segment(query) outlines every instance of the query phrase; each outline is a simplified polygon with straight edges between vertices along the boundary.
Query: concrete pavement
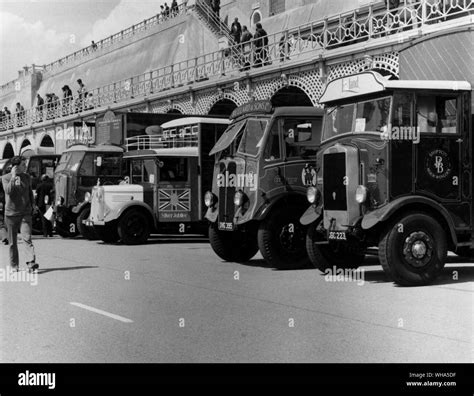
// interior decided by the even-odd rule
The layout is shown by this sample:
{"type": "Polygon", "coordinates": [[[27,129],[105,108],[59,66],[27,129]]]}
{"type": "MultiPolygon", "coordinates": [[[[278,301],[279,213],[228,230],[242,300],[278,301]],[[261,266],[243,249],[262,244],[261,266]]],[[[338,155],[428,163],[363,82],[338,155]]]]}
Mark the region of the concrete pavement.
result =
{"type": "MultiPolygon", "coordinates": [[[[387,281],[376,257],[369,257],[363,268],[363,282],[338,281],[337,277],[327,277],[313,269],[278,271],[269,267],[259,255],[247,264],[224,263],[214,254],[205,239],[196,237],[154,239],[144,246],[109,245],[79,239],[67,240],[56,237],[52,239],[36,238],[35,242],[40,268],[36,287],[27,282],[0,282],[0,362],[106,362],[170,362],[335,362],[474,362],[474,265],[451,254],[443,274],[433,286],[402,288],[387,281]]],[[[0,248],[1,267],[7,263],[7,247],[0,248]]]]}

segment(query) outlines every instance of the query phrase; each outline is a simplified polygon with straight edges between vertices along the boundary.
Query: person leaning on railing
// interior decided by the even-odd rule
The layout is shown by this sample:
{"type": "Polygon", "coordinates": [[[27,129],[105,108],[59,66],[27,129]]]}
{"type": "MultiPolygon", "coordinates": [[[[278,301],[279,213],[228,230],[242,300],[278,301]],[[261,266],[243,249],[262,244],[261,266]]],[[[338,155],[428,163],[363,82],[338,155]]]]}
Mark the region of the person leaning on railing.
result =
{"type": "Polygon", "coordinates": [[[37,97],[36,112],[36,118],[37,122],[42,122],[43,120],[43,119],[44,99],[43,99],[39,93],[38,92],[36,99],[37,97]]]}

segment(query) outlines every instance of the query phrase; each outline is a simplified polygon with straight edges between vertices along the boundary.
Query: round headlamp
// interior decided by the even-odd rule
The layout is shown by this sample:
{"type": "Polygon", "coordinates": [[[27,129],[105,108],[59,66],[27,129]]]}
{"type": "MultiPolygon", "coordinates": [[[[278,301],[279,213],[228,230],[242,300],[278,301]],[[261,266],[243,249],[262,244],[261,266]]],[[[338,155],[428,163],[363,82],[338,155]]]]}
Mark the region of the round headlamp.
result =
{"type": "Polygon", "coordinates": [[[307,200],[312,204],[318,203],[319,199],[319,195],[320,193],[318,189],[314,187],[309,187],[307,190],[307,200]]]}
{"type": "Polygon", "coordinates": [[[238,207],[242,207],[246,200],[246,196],[244,192],[240,190],[236,192],[234,196],[234,205],[238,207]]]}
{"type": "Polygon", "coordinates": [[[91,198],[91,194],[90,192],[86,192],[84,197],[84,201],[86,202],[90,202],[91,198]]]}
{"type": "Polygon", "coordinates": [[[362,185],[359,185],[356,190],[355,196],[356,202],[360,204],[364,203],[367,199],[368,191],[366,187],[362,185]]]}
{"type": "Polygon", "coordinates": [[[217,201],[217,197],[210,191],[207,191],[205,195],[204,200],[205,206],[209,208],[213,206],[217,201]]]}

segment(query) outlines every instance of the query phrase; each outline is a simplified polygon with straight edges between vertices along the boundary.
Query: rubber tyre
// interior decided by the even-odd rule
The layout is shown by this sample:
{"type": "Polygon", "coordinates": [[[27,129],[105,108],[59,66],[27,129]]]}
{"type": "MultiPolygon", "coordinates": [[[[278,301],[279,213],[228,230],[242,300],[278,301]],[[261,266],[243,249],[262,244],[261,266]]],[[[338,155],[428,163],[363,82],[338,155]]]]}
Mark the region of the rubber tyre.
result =
{"type": "Polygon", "coordinates": [[[225,261],[241,263],[246,262],[252,259],[258,251],[257,236],[254,227],[248,229],[244,231],[238,231],[230,232],[218,230],[217,224],[211,223],[208,230],[210,243],[213,250],[219,257],[225,261]]]}
{"type": "Polygon", "coordinates": [[[82,222],[88,219],[90,215],[90,206],[89,206],[82,210],[78,216],[76,221],[76,225],[77,229],[81,235],[85,238],[89,240],[97,240],[98,236],[94,230],[94,228],[86,225],[82,222]]]}
{"type": "Polygon", "coordinates": [[[310,263],[306,250],[305,241],[306,231],[306,227],[300,223],[300,218],[303,213],[303,209],[292,205],[285,207],[281,207],[280,210],[273,210],[265,220],[261,222],[258,232],[258,245],[261,253],[266,262],[275,268],[280,269],[291,269],[308,267],[310,263]],[[282,239],[293,240],[290,244],[296,242],[293,246],[286,248],[283,244],[282,239]],[[295,227],[293,233],[284,230],[291,224],[295,227]]]}
{"type": "Polygon", "coordinates": [[[326,237],[317,232],[319,222],[315,222],[308,227],[306,239],[306,247],[310,262],[317,269],[323,272],[333,267],[345,269],[356,269],[362,264],[365,258],[365,254],[361,254],[339,251],[335,249],[334,245],[330,244],[326,245],[318,245],[314,242],[325,240],[326,237]]]}
{"type": "MultiPolygon", "coordinates": [[[[417,213],[409,213],[400,217],[398,221],[393,222],[385,231],[382,235],[379,244],[379,259],[383,269],[389,278],[396,283],[403,286],[417,286],[429,284],[435,280],[443,270],[447,255],[447,239],[446,234],[440,224],[429,215],[417,213]],[[427,255],[426,262],[423,266],[416,266],[411,264],[403,253],[404,246],[415,233],[426,235],[426,244],[428,252],[431,246],[431,255],[427,255]]],[[[412,249],[407,249],[408,256],[412,249]]],[[[415,237],[415,239],[420,239],[420,237],[415,237]]]]}
{"type": "Polygon", "coordinates": [[[149,223],[148,216],[142,212],[138,210],[133,209],[128,211],[119,219],[118,224],[118,233],[122,242],[127,245],[137,245],[146,243],[149,237],[150,233],[150,227],[149,223]]]}
{"type": "Polygon", "coordinates": [[[117,223],[118,222],[114,221],[102,226],[94,226],[94,230],[97,235],[99,239],[106,243],[115,243],[119,241],[120,240],[120,236],[119,236],[117,227],[117,223]]]}

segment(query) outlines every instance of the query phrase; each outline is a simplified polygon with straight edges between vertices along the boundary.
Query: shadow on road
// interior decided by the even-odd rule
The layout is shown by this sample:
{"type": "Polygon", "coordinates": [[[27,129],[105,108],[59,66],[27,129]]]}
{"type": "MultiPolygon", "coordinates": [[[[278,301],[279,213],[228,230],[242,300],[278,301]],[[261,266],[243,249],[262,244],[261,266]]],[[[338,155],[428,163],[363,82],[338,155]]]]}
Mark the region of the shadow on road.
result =
{"type": "MultiPolygon", "coordinates": [[[[441,274],[434,282],[430,284],[431,286],[436,285],[443,285],[464,283],[473,282],[474,280],[474,266],[470,267],[450,265],[448,264],[443,270],[441,274]]],[[[364,275],[364,279],[366,282],[377,283],[382,283],[391,282],[382,269],[376,270],[365,271],[364,275]]],[[[455,263],[460,263],[461,261],[457,257],[453,257],[455,263]]]]}
{"type": "MultiPolygon", "coordinates": [[[[190,236],[186,236],[180,235],[172,236],[166,235],[168,236],[153,236],[144,244],[145,246],[152,245],[175,244],[179,244],[208,243],[208,238],[203,236],[196,235],[190,236]]],[[[119,242],[115,243],[108,243],[101,241],[97,241],[98,245],[111,246],[128,246],[119,242]]]]}
{"type": "Polygon", "coordinates": [[[275,271],[283,271],[281,272],[290,271],[310,270],[314,270],[314,267],[310,266],[311,265],[306,266],[298,267],[287,269],[278,269],[274,267],[262,259],[254,259],[256,260],[251,260],[247,262],[241,263],[240,264],[244,266],[258,268],[256,267],[262,268],[271,269],[275,271]]]}
{"type": "Polygon", "coordinates": [[[39,268],[37,272],[39,273],[37,274],[42,274],[50,272],[60,271],[64,271],[79,270],[85,269],[100,268],[97,266],[77,266],[75,267],[68,267],[48,268],[39,268]]]}

